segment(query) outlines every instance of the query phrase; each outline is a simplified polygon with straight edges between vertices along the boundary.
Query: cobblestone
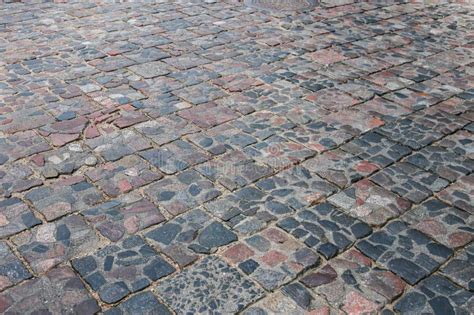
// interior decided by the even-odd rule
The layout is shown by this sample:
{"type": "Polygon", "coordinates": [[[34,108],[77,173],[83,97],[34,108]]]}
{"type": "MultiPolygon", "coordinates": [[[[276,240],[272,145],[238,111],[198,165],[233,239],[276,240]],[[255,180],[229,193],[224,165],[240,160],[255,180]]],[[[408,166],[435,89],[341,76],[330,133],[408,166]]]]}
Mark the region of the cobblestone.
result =
{"type": "Polygon", "coordinates": [[[0,7],[0,286],[0,314],[189,314],[193,313],[288,314],[469,314],[474,307],[472,292],[474,149],[474,80],[472,42],[473,5],[467,1],[320,1],[306,10],[293,10],[307,0],[291,1],[273,10],[263,10],[250,0],[86,2],[80,1],[52,5],[43,1],[7,0],[0,7]]]}

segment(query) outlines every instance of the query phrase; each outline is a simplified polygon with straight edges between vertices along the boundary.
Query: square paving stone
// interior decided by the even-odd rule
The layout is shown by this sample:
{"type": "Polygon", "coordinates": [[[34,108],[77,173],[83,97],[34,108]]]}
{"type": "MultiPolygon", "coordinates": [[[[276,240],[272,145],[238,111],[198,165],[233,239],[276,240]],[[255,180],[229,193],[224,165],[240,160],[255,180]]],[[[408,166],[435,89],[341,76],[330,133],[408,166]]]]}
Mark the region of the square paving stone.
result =
{"type": "Polygon", "coordinates": [[[150,246],[141,238],[136,235],[126,238],[118,243],[103,248],[90,255],[72,260],[72,266],[98,295],[103,302],[110,304],[118,302],[130,293],[136,292],[148,286],[155,281],[173,273],[176,269],[165,260],[150,246]]]}
{"type": "Polygon", "coordinates": [[[86,144],[99,154],[107,161],[115,161],[125,156],[147,149],[151,147],[151,141],[131,130],[120,130],[92,139],[86,140],[86,144]]]}
{"type": "Polygon", "coordinates": [[[149,62],[131,66],[128,69],[142,77],[146,79],[148,79],[169,74],[172,70],[173,69],[166,64],[160,61],[152,61],[154,62],[149,62]]]}
{"type": "Polygon", "coordinates": [[[410,202],[400,197],[381,187],[374,184],[367,179],[363,179],[335,195],[328,198],[328,201],[339,207],[351,215],[371,225],[381,225],[391,218],[398,217],[410,208],[411,204],[410,202]]]}
{"type": "Polygon", "coordinates": [[[192,263],[199,258],[199,254],[209,254],[214,252],[220,247],[228,244],[237,240],[237,235],[232,232],[221,223],[212,219],[213,218],[201,209],[194,209],[161,225],[157,228],[146,233],[145,237],[162,252],[176,262],[181,268],[192,263]]]}
{"type": "Polygon", "coordinates": [[[32,129],[34,129],[47,124],[54,121],[53,117],[49,115],[40,107],[32,107],[34,108],[20,109],[15,109],[14,111],[7,113],[2,113],[2,117],[0,119],[0,131],[3,133],[11,133],[11,134],[32,129]]]}
{"type": "Polygon", "coordinates": [[[405,107],[396,103],[392,102],[380,97],[376,97],[362,104],[357,104],[357,109],[366,112],[387,122],[393,121],[412,112],[412,110],[405,107]]]}
{"type": "Polygon", "coordinates": [[[431,145],[433,146],[428,146],[414,153],[406,158],[405,161],[425,170],[433,172],[439,176],[452,182],[461,176],[466,175],[472,172],[474,168],[474,160],[468,159],[440,146],[431,145]]]}
{"type": "Polygon", "coordinates": [[[179,90],[173,91],[173,95],[174,94],[188,102],[192,104],[197,105],[213,101],[220,98],[227,96],[227,94],[221,89],[217,87],[204,82],[193,86],[183,88],[179,90]]]}
{"type": "Polygon", "coordinates": [[[430,239],[429,237],[417,230],[411,228],[401,221],[397,220],[391,222],[380,230],[374,233],[366,239],[360,241],[355,245],[362,253],[396,274],[412,285],[429,275],[443,264],[454,253],[451,249],[430,239]]]}
{"type": "Polygon", "coordinates": [[[338,187],[343,188],[348,187],[350,184],[368,176],[379,169],[379,166],[366,160],[363,160],[353,154],[338,149],[331,151],[327,151],[303,163],[303,165],[311,171],[316,173],[327,180],[337,185],[338,187]]]}
{"type": "Polygon", "coordinates": [[[195,54],[191,53],[192,54],[187,54],[176,57],[168,58],[163,61],[170,65],[171,65],[176,68],[182,70],[184,70],[192,68],[209,63],[210,63],[210,61],[206,59],[195,54]]]}
{"type": "Polygon", "coordinates": [[[419,203],[435,193],[440,191],[447,186],[449,182],[430,172],[421,169],[409,163],[403,162],[398,162],[382,170],[370,178],[374,182],[381,186],[386,188],[415,203],[419,203]]]}
{"type": "Polygon", "coordinates": [[[284,216],[293,212],[292,208],[285,204],[264,193],[260,190],[252,186],[248,186],[228,195],[223,196],[206,204],[205,207],[210,213],[222,220],[234,230],[242,234],[250,235],[264,228],[271,222],[280,217],[284,216]]]}
{"type": "Polygon", "coordinates": [[[343,61],[343,63],[355,68],[366,72],[369,73],[377,72],[387,68],[390,67],[390,64],[379,59],[374,58],[365,56],[361,56],[361,57],[350,59],[343,61]]]}
{"type": "Polygon", "coordinates": [[[474,174],[469,175],[461,177],[454,183],[445,189],[438,193],[438,198],[446,202],[451,205],[459,208],[472,214],[474,214],[474,174]]]}
{"type": "Polygon", "coordinates": [[[12,251],[8,246],[6,242],[0,242],[0,291],[2,291],[10,286],[15,285],[24,280],[28,279],[32,277],[31,273],[27,270],[23,263],[16,257],[12,251]]]}
{"type": "Polygon", "coordinates": [[[277,222],[277,226],[301,240],[308,246],[316,250],[327,259],[332,258],[340,252],[345,250],[357,240],[370,234],[372,230],[369,225],[338,210],[329,203],[322,203],[311,208],[298,210],[298,212],[290,217],[281,219],[277,222]]]}
{"type": "Polygon", "coordinates": [[[454,115],[437,110],[433,108],[428,108],[428,109],[414,113],[410,117],[413,121],[422,125],[429,129],[435,130],[445,135],[448,135],[453,133],[459,129],[463,128],[463,127],[470,122],[461,116],[454,115]]]}
{"type": "Polygon", "coordinates": [[[265,297],[245,310],[242,314],[245,315],[256,315],[285,314],[305,314],[309,313],[320,314],[337,314],[337,312],[329,306],[327,302],[321,297],[313,295],[299,283],[291,283],[274,293],[265,297]]]}
{"type": "Polygon", "coordinates": [[[436,129],[429,128],[410,119],[407,118],[390,123],[375,130],[378,133],[392,140],[400,143],[413,149],[417,150],[434,142],[443,137],[443,134],[436,129]]]}
{"type": "Polygon", "coordinates": [[[182,171],[196,164],[199,164],[209,160],[209,156],[203,151],[202,151],[197,147],[192,144],[182,140],[176,140],[157,149],[151,149],[139,153],[141,157],[142,157],[165,174],[173,174],[177,172],[182,171]]]}
{"type": "Polygon", "coordinates": [[[441,99],[426,93],[422,92],[414,91],[406,88],[404,89],[395,91],[384,95],[383,97],[391,101],[404,106],[409,109],[414,110],[418,110],[429,107],[441,101],[441,99]]]}
{"type": "Polygon", "coordinates": [[[230,123],[235,127],[261,140],[263,140],[269,137],[277,134],[284,131],[294,128],[295,124],[290,121],[286,118],[280,115],[277,115],[267,110],[263,110],[240,118],[230,123]]]}
{"type": "Polygon", "coordinates": [[[389,90],[381,86],[364,79],[358,79],[337,85],[337,88],[351,95],[351,96],[361,100],[366,101],[376,97],[376,95],[381,95],[389,91],[389,90]]]}
{"type": "Polygon", "coordinates": [[[294,99],[283,103],[279,103],[268,109],[274,113],[285,117],[295,124],[299,125],[308,123],[313,122],[320,122],[321,118],[327,115],[330,112],[320,107],[314,106],[314,104],[310,102],[298,99],[294,99]]]}
{"type": "Polygon", "coordinates": [[[152,140],[159,145],[162,145],[175,140],[181,137],[186,134],[197,132],[199,129],[194,125],[189,123],[184,119],[177,116],[165,116],[151,121],[145,122],[135,126],[138,131],[148,137],[152,140]]]}
{"type": "Polygon", "coordinates": [[[214,155],[219,155],[234,149],[239,149],[257,142],[256,138],[234,127],[229,123],[225,123],[218,126],[193,134],[187,136],[188,139],[194,144],[214,155]]]}
{"type": "Polygon", "coordinates": [[[354,135],[347,131],[321,121],[313,122],[306,125],[299,126],[283,133],[282,136],[290,140],[303,145],[310,149],[320,153],[337,147],[343,143],[351,139],[354,135]]]}
{"type": "Polygon", "coordinates": [[[7,314],[94,314],[99,312],[100,308],[97,302],[89,294],[78,276],[68,267],[58,267],[50,271],[41,277],[30,280],[12,288],[0,294],[0,312],[7,314]]]}
{"type": "Polygon", "coordinates": [[[416,83],[414,81],[398,76],[392,72],[388,71],[382,71],[370,75],[364,78],[373,83],[381,86],[390,91],[399,90],[416,83]]]}
{"type": "Polygon", "coordinates": [[[377,267],[372,260],[368,258],[355,249],[350,249],[341,255],[333,259],[323,266],[312,271],[304,276],[300,281],[314,292],[326,299],[333,308],[340,309],[349,314],[368,313],[377,313],[386,305],[403,292],[406,285],[400,278],[391,272],[377,267]]]}
{"type": "Polygon", "coordinates": [[[130,194],[122,197],[122,198],[109,201],[81,212],[88,222],[102,235],[112,241],[116,242],[127,236],[133,235],[142,230],[150,226],[163,222],[165,218],[154,204],[136,194],[130,194]]]}
{"type": "Polygon", "coordinates": [[[178,72],[172,72],[169,76],[181,82],[187,86],[195,85],[203,82],[218,78],[220,76],[216,73],[205,69],[196,68],[178,72]]]}
{"type": "Polygon", "coordinates": [[[459,155],[465,158],[469,159],[474,160],[474,135],[470,132],[466,130],[460,130],[455,133],[448,136],[439,141],[436,145],[445,148],[451,152],[454,152],[459,155]]]}
{"type": "Polygon", "coordinates": [[[412,150],[408,147],[397,143],[375,132],[369,132],[344,144],[340,148],[344,151],[348,152],[370,162],[378,165],[382,168],[398,161],[405,156],[411,153],[412,150]]]}
{"type": "Polygon", "coordinates": [[[344,129],[352,134],[357,135],[368,132],[369,131],[384,124],[383,120],[379,118],[362,111],[360,111],[355,107],[334,113],[333,113],[322,119],[328,124],[332,125],[336,128],[344,129]]]}
{"type": "Polygon", "coordinates": [[[318,264],[320,259],[318,255],[310,249],[281,230],[271,227],[262,231],[240,241],[223,252],[223,257],[233,264],[267,290],[272,290],[296,278],[299,274],[312,267],[318,264]]]}
{"type": "Polygon", "coordinates": [[[219,183],[231,191],[240,188],[256,181],[261,178],[271,175],[273,172],[270,167],[255,162],[241,151],[236,149],[235,151],[231,151],[213,160],[198,166],[196,166],[196,170],[211,180],[219,183]]]}
{"type": "Polygon", "coordinates": [[[73,258],[84,254],[100,245],[99,240],[94,230],[86,224],[85,220],[80,215],[73,215],[61,219],[57,221],[41,225],[33,229],[14,236],[12,240],[21,256],[28,262],[35,273],[42,273],[56,266],[73,258]]]}
{"type": "Polygon", "coordinates": [[[401,65],[390,69],[390,71],[401,77],[417,82],[420,82],[428,80],[440,74],[429,69],[423,67],[417,66],[411,63],[407,64],[401,65]]]}
{"type": "Polygon", "coordinates": [[[459,285],[472,292],[474,288],[474,244],[471,244],[462,250],[449,262],[445,266],[441,268],[441,273],[446,276],[459,285]]]}
{"type": "Polygon", "coordinates": [[[9,236],[20,232],[30,228],[36,225],[41,224],[41,221],[36,217],[28,206],[24,202],[17,198],[9,198],[0,201],[0,238],[8,237],[9,236]]]}
{"type": "Polygon", "coordinates": [[[127,58],[120,55],[116,55],[118,56],[112,56],[106,57],[102,59],[97,59],[90,62],[90,64],[94,66],[99,70],[104,72],[108,72],[117,70],[123,68],[128,67],[136,63],[132,60],[127,58]]]}
{"type": "Polygon", "coordinates": [[[194,170],[187,170],[185,172],[165,178],[153,184],[146,189],[145,192],[149,197],[159,205],[168,211],[171,215],[175,216],[196,207],[217,197],[222,193],[219,190],[215,188],[213,184],[194,170]]]}
{"type": "Polygon", "coordinates": [[[240,311],[250,304],[262,297],[263,291],[234,268],[219,258],[214,256],[210,256],[197,263],[164,280],[156,286],[156,292],[173,310],[184,313],[235,313],[240,311]]]}
{"type": "Polygon", "coordinates": [[[327,110],[336,111],[344,109],[352,106],[360,102],[353,98],[348,94],[336,88],[326,88],[309,95],[306,99],[312,102],[317,106],[320,106],[327,110]]]}
{"type": "Polygon", "coordinates": [[[468,314],[472,313],[473,305],[472,293],[458,286],[449,280],[437,274],[435,274],[424,280],[414,288],[405,293],[396,303],[393,307],[397,313],[406,314],[468,314]]]}
{"type": "Polygon", "coordinates": [[[38,154],[34,156],[32,165],[40,172],[43,177],[47,178],[51,178],[66,174],[71,174],[79,169],[83,166],[93,166],[97,163],[97,159],[89,149],[79,143],[72,143],[58,149],[38,154]]]}
{"type": "Polygon", "coordinates": [[[275,169],[283,169],[299,163],[315,154],[315,152],[300,144],[289,141],[282,137],[275,135],[243,149],[244,152],[258,162],[266,164],[275,169]]]}
{"type": "Polygon", "coordinates": [[[147,99],[140,101],[136,101],[132,103],[132,106],[148,114],[150,117],[155,118],[174,113],[181,110],[188,108],[193,105],[182,100],[176,96],[170,93],[162,93],[152,92],[147,99]]]}
{"type": "Polygon", "coordinates": [[[33,187],[42,185],[42,180],[35,176],[31,168],[27,166],[16,163],[14,164],[8,164],[4,166],[0,166],[0,194],[6,197],[10,197],[12,193],[25,191],[33,187]]]}
{"type": "Polygon", "coordinates": [[[183,110],[178,113],[179,116],[184,118],[202,128],[209,128],[226,122],[235,119],[239,117],[232,109],[219,105],[212,103],[207,103],[187,109],[183,110]]]}
{"type": "Polygon", "coordinates": [[[333,194],[338,190],[335,186],[326,181],[315,174],[311,174],[309,170],[300,166],[296,166],[283,171],[271,177],[263,179],[256,183],[256,186],[276,200],[292,207],[298,209],[315,204],[319,202],[328,196],[333,194]]]}
{"type": "Polygon", "coordinates": [[[172,315],[171,311],[163,304],[161,303],[153,293],[148,291],[144,292],[140,292],[117,305],[109,309],[102,314],[107,315],[112,315],[133,314],[140,315],[153,314],[168,315],[172,315]]]}
{"type": "Polygon", "coordinates": [[[94,186],[89,183],[81,176],[76,176],[54,182],[54,184],[50,186],[45,186],[33,189],[25,195],[26,200],[30,201],[36,209],[44,215],[48,221],[51,221],[67,214],[87,209],[88,208],[103,201],[102,195],[94,186]]]}
{"type": "Polygon", "coordinates": [[[149,165],[141,158],[135,155],[130,155],[114,162],[108,162],[92,169],[86,172],[85,175],[96,185],[109,196],[115,197],[146,185],[158,180],[164,176],[159,172],[151,169],[149,165]]]}
{"type": "Polygon", "coordinates": [[[19,159],[36,154],[37,153],[49,150],[51,148],[47,142],[33,131],[27,131],[23,132],[19,132],[12,135],[4,135],[0,136],[0,165],[4,164],[8,161],[13,162],[19,159]]]}
{"type": "Polygon", "coordinates": [[[428,199],[420,205],[412,209],[400,218],[409,223],[411,227],[419,230],[434,239],[438,242],[450,248],[456,248],[466,245],[474,239],[474,220],[469,213],[450,206],[436,199],[428,199]]]}

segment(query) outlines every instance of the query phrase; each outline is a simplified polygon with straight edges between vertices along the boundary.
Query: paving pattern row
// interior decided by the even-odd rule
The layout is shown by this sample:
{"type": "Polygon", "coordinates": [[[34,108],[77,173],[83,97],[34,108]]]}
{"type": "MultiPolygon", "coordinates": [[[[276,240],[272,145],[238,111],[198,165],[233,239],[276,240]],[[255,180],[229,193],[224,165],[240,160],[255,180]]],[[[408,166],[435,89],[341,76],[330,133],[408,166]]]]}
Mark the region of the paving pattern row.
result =
{"type": "Polygon", "coordinates": [[[263,11],[234,0],[113,2],[101,1],[74,1],[63,3],[32,1],[0,3],[0,313],[11,314],[265,314],[471,314],[474,309],[474,173],[474,6],[464,3],[397,1],[376,2],[324,1],[306,12],[263,11]]]}

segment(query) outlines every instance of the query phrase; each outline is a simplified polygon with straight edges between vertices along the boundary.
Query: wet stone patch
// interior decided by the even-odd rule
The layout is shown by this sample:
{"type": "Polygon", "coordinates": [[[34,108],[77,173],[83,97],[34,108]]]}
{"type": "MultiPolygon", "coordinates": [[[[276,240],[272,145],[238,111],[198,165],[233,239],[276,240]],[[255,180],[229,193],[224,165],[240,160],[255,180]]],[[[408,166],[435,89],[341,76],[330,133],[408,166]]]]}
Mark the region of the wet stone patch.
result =
{"type": "Polygon", "coordinates": [[[127,238],[122,241],[99,250],[93,254],[72,260],[72,266],[90,286],[92,290],[98,293],[102,301],[111,304],[119,301],[132,292],[135,292],[147,287],[153,282],[174,272],[176,269],[165,260],[151,247],[143,241],[143,239],[136,235],[127,238]]]}
{"type": "Polygon", "coordinates": [[[262,231],[240,241],[226,250],[223,254],[225,258],[261,285],[267,290],[272,290],[293,279],[300,273],[311,267],[316,266],[319,262],[319,256],[300,242],[293,239],[281,230],[271,227],[262,231]]]}
{"type": "Polygon", "coordinates": [[[166,279],[159,283],[155,288],[159,296],[169,305],[174,309],[178,309],[185,313],[208,312],[238,312],[262,296],[263,291],[252,282],[246,278],[236,269],[232,267],[220,258],[213,256],[209,256],[190,267],[185,269],[181,272],[166,279]]]}

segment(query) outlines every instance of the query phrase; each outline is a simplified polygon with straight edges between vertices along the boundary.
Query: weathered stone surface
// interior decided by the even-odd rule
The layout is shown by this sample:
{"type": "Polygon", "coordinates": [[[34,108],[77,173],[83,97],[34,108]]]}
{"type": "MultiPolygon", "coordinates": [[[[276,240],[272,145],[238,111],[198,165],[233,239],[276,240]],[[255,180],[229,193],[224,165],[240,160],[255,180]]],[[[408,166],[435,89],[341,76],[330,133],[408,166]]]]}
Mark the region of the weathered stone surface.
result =
{"type": "Polygon", "coordinates": [[[139,153],[141,157],[142,157],[165,174],[173,174],[177,172],[182,171],[196,164],[202,163],[208,160],[209,156],[192,144],[182,140],[176,140],[157,149],[151,149],[139,153]]]}
{"type": "Polygon", "coordinates": [[[165,217],[160,212],[156,206],[149,201],[140,197],[139,195],[129,194],[119,199],[109,201],[81,212],[88,222],[90,222],[99,233],[110,240],[115,242],[127,236],[133,235],[146,228],[164,221],[165,217]]]}
{"type": "Polygon", "coordinates": [[[398,275],[411,285],[413,285],[434,271],[450,257],[454,253],[451,249],[432,240],[424,234],[417,230],[410,228],[400,220],[391,222],[382,229],[374,233],[366,239],[358,242],[356,246],[362,253],[374,260],[386,268],[398,275]]]}
{"type": "Polygon", "coordinates": [[[467,290],[472,291],[474,286],[473,278],[474,276],[474,255],[473,257],[474,249],[474,245],[471,244],[458,253],[448,264],[441,268],[441,273],[451,279],[459,285],[463,287],[467,290]]]}
{"type": "Polygon", "coordinates": [[[301,209],[293,216],[282,219],[277,222],[277,226],[281,228],[295,237],[302,240],[307,246],[315,249],[328,260],[352,245],[356,239],[362,238],[370,234],[373,230],[366,223],[349,216],[327,203],[322,203],[309,209],[301,209]]]}
{"type": "Polygon", "coordinates": [[[9,197],[13,193],[25,191],[33,187],[39,186],[44,182],[36,176],[35,176],[31,168],[20,164],[14,165],[10,165],[0,166],[0,195],[4,195],[5,197],[9,197]]]}
{"type": "Polygon", "coordinates": [[[32,277],[31,273],[27,270],[23,263],[16,257],[9,247],[5,242],[0,242],[0,291],[1,291],[24,280],[28,279],[32,277]]]}
{"type": "Polygon", "coordinates": [[[221,193],[211,182],[207,180],[197,172],[193,170],[189,170],[182,173],[161,180],[153,184],[146,189],[145,192],[152,200],[165,209],[173,216],[183,213],[190,209],[198,206],[219,196],[221,193]]]}
{"type": "Polygon", "coordinates": [[[273,173],[272,169],[268,166],[260,164],[254,161],[241,151],[239,150],[235,150],[227,153],[202,165],[196,166],[196,170],[213,181],[215,181],[232,191],[238,188],[245,186],[254,182],[273,173]]]}
{"type": "Polygon", "coordinates": [[[399,216],[409,209],[411,205],[410,202],[383,188],[376,185],[367,179],[363,179],[342,191],[328,198],[328,201],[339,207],[349,214],[371,225],[379,225],[383,224],[388,220],[399,216]]]}
{"type": "Polygon", "coordinates": [[[94,291],[98,293],[102,301],[111,304],[119,301],[132,292],[138,291],[148,286],[153,282],[172,273],[176,270],[141,238],[137,235],[126,238],[120,242],[106,247],[97,251],[91,255],[72,260],[72,265],[75,269],[94,291]]]}
{"type": "Polygon", "coordinates": [[[350,153],[337,149],[338,150],[328,151],[305,162],[303,165],[311,171],[316,173],[327,180],[335,184],[340,188],[344,188],[357,181],[371,174],[379,169],[378,165],[362,159],[350,153]]]}
{"type": "Polygon", "coordinates": [[[436,314],[468,314],[471,312],[473,305],[472,293],[459,287],[447,279],[439,275],[435,274],[424,280],[413,289],[410,290],[401,297],[394,306],[394,311],[407,314],[431,313],[436,314]]]}
{"type": "Polygon", "coordinates": [[[352,314],[357,314],[367,312],[371,312],[376,313],[393,299],[402,293],[406,285],[400,278],[391,272],[377,267],[374,262],[355,249],[350,250],[335,258],[323,266],[312,271],[301,278],[301,282],[316,293],[323,296],[329,303],[332,307],[341,309],[347,313],[352,314]]]}
{"type": "Polygon", "coordinates": [[[449,184],[449,182],[430,172],[425,171],[409,163],[403,162],[398,162],[389,167],[382,170],[370,178],[375,183],[392,191],[413,202],[418,203],[429,197],[435,193],[440,191],[449,184]]]}
{"type": "Polygon", "coordinates": [[[463,246],[471,242],[474,238],[474,222],[469,213],[463,211],[452,207],[436,199],[428,199],[420,205],[409,211],[400,218],[408,223],[414,228],[421,231],[442,244],[453,249],[463,246]]]}
{"type": "Polygon", "coordinates": [[[8,161],[13,162],[19,159],[29,156],[33,155],[40,152],[46,151],[51,148],[46,141],[42,137],[38,136],[35,132],[31,131],[24,131],[12,135],[4,136],[0,136],[0,165],[4,164],[8,161]]]}
{"type": "Polygon", "coordinates": [[[260,284],[267,290],[272,290],[293,279],[302,272],[319,263],[319,256],[310,249],[292,238],[281,230],[271,227],[262,231],[240,241],[226,250],[223,254],[224,258],[236,266],[242,271],[260,284]]]}
{"type": "Polygon", "coordinates": [[[107,310],[104,314],[109,315],[136,314],[155,314],[172,315],[171,311],[156,298],[149,290],[145,292],[141,292],[134,295],[125,301],[107,310]]]}
{"type": "Polygon", "coordinates": [[[179,310],[185,313],[208,312],[238,312],[261,297],[263,293],[261,289],[247,279],[235,269],[219,258],[213,256],[209,256],[192,266],[162,281],[156,287],[156,291],[163,300],[174,309],[179,310]]]}
{"type": "Polygon", "coordinates": [[[166,117],[161,117],[155,120],[150,121],[134,126],[138,131],[148,137],[152,140],[159,145],[165,144],[173,141],[177,139],[186,134],[196,132],[198,131],[197,127],[191,124],[187,123],[184,119],[177,116],[164,116],[166,117]]]}
{"type": "Polygon", "coordinates": [[[300,166],[296,166],[283,171],[276,175],[261,180],[256,183],[256,186],[276,200],[293,208],[298,209],[315,204],[337,191],[336,187],[318,176],[310,173],[308,169],[300,166]]]}
{"type": "Polygon", "coordinates": [[[159,172],[151,169],[142,158],[135,155],[130,155],[114,162],[109,162],[90,170],[85,173],[89,179],[109,196],[115,197],[146,185],[158,180],[164,176],[159,172]]]}
{"type": "Polygon", "coordinates": [[[35,208],[45,216],[48,221],[50,221],[67,214],[72,213],[86,209],[102,201],[103,199],[102,195],[94,186],[89,183],[81,176],[75,176],[57,182],[53,185],[36,188],[26,194],[25,198],[32,203],[35,208]]]}
{"type": "Polygon", "coordinates": [[[28,206],[24,202],[17,198],[9,198],[0,201],[0,237],[3,238],[12,235],[30,228],[41,223],[41,221],[36,217],[28,206]]]}
{"type": "Polygon", "coordinates": [[[187,213],[163,224],[157,228],[146,233],[145,237],[151,241],[159,250],[172,259],[181,267],[183,267],[193,262],[199,257],[198,254],[208,254],[214,252],[220,247],[228,244],[237,240],[236,234],[227,229],[223,224],[217,221],[213,221],[209,215],[200,209],[194,209],[187,213]]]}
{"type": "Polygon", "coordinates": [[[97,302],[90,296],[82,282],[69,267],[58,267],[50,271],[41,277],[33,279],[23,283],[0,294],[0,311],[8,314],[47,313],[74,314],[72,313],[91,314],[99,312],[100,308],[97,302]]]}
{"type": "Polygon", "coordinates": [[[83,255],[89,251],[99,246],[99,240],[95,232],[89,227],[81,216],[77,215],[72,215],[51,223],[44,224],[15,236],[12,240],[17,247],[19,253],[29,264],[36,273],[42,273],[61,263],[65,262],[75,257],[83,255]]]}
{"type": "Polygon", "coordinates": [[[474,175],[471,174],[460,178],[454,183],[448,187],[441,191],[440,191],[438,195],[440,199],[454,206],[464,210],[472,214],[474,214],[473,192],[474,182],[474,175]]]}

